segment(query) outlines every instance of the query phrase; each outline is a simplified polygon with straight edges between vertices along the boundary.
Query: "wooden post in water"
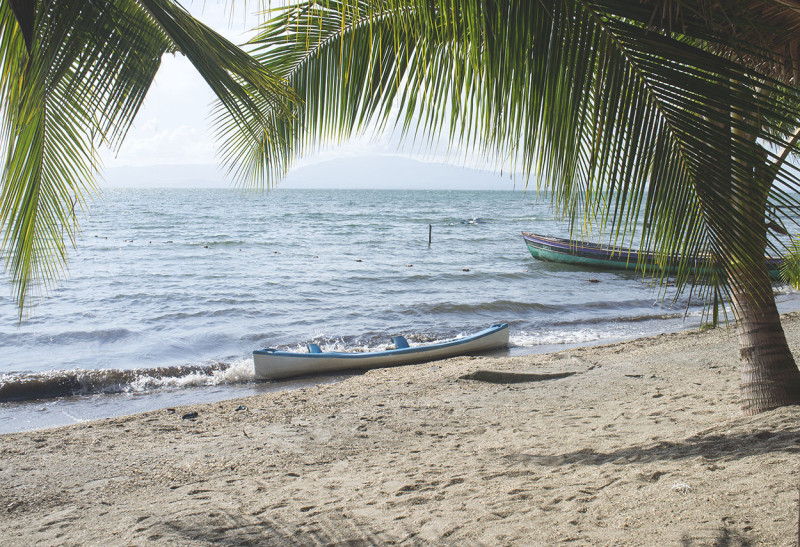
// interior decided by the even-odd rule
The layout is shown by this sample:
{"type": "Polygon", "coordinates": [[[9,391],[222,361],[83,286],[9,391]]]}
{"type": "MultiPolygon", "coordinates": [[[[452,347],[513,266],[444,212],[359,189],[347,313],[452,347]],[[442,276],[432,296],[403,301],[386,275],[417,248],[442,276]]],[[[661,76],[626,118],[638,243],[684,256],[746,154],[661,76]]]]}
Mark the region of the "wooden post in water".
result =
{"type": "Polygon", "coordinates": [[[432,224],[429,224],[429,238],[428,245],[430,248],[432,241],[432,224]]]}

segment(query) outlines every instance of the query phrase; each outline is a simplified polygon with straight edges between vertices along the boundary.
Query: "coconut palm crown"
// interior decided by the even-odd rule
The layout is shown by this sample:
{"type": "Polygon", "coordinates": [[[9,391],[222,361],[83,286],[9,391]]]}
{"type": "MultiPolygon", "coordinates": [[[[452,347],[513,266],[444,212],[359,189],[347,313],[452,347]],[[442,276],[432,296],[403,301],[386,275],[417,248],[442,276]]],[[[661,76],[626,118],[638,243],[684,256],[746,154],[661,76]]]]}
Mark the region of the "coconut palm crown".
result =
{"type": "Polygon", "coordinates": [[[296,151],[307,151],[324,142],[387,127],[432,148],[443,135],[452,147],[494,163],[508,162],[539,188],[550,189],[555,209],[572,221],[573,231],[597,230],[612,243],[633,242],[664,261],[681,256],[685,261],[677,276],[678,289],[709,302],[718,299],[731,304],[739,329],[743,359],[742,408],[749,414],[800,401],[800,376],[783,334],[765,264],[764,252],[779,253],[784,249],[767,229],[781,224],[766,211],[797,204],[800,174],[789,158],[797,151],[800,104],[797,85],[800,3],[783,0],[714,2],[703,0],[624,1],[606,0],[319,0],[294,4],[278,10],[253,41],[254,54],[270,70],[285,77],[304,102],[296,124],[283,126],[296,151]],[[713,257],[706,281],[698,284],[688,268],[693,256],[713,257]]]}
{"type": "Polygon", "coordinates": [[[186,55],[220,100],[214,119],[222,143],[221,156],[235,175],[242,179],[272,177],[285,171],[289,155],[281,125],[292,118],[297,98],[281,78],[269,73],[249,55],[195,19],[177,3],[170,0],[1,0],[0,5],[0,113],[0,145],[6,154],[0,189],[0,253],[22,314],[30,309],[42,286],[60,278],[66,266],[69,243],[73,243],[78,229],[77,214],[85,205],[87,196],[92,192],[99,163],[97,152],[99,145],[118,149],[138,110],[166,53],[186,55]]]}

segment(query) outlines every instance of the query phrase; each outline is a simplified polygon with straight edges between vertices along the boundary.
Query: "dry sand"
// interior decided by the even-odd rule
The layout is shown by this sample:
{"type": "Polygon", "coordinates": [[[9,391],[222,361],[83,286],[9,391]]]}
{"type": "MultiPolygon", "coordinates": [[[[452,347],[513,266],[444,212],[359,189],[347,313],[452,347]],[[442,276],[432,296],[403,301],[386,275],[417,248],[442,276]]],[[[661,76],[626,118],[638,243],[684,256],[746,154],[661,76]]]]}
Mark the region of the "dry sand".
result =
{"type": "MultiPolygon", "coordinates": [[[[146,544],[317,545],[793,545],[797,543],[800,407],[783,408],[753,417],[741,417],[738,407],[738,354],[735,335],[719,330],[703,333],[677,333],[612,345],[515,358],[461,358],[415,366],[371,371],[340,383],[213,404],[181,408],[0,437],[0,544],[142,545],[146,544]],[[517,384],[495,384],[459,378],[478,369],[578,373],[565,378],[517,384]],[[196,420],[181,419],[189,410],[200,413],[196,420]]],[[[791,315],[784,322],[795,354],[800,356],[800,318],[791,315]]]]}

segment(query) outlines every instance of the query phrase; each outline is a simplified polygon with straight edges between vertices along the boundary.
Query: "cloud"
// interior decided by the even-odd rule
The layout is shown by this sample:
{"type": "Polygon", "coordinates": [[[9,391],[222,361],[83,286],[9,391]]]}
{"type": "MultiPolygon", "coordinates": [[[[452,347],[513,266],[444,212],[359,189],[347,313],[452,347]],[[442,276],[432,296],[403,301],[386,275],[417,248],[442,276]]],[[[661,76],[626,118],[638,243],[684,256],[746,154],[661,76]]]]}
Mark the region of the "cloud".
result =
{"type": "Polygon", "coordinates": [[[157,165],[166,164],[185,164],[214,163],[214,157],[215,153],[214,142],[207,131],[188,125],[182,125],[162,128],[158,118],[150,118],[128,138],[117,156],[112,158],[104,158],[105,167],[157,165]]]}
{"type": "MultiPolygon", "coordinates": [[[[217,163],[215,142],[210,116],[215,99],[213,93],[191,64],[181,54],[163,56],[161,67],[141,109],[119,152],[115,154],[107,150],[100,151],[105,168],[174,164],[206,164],[217,163]]],[[[448,162],[480,169],[497,167],[478,154],[462,151],[449,151],[447,135],[432,145],[426,141],[414,143],[413,139],[401,140],[397,131],[388,130],[381,136],[367,129],[366,134],[340,143],[324,145],[318,150],[296,159],[295,168],[340,158],[392,154],[412,157],[427,162],[448,162]]],[[[189,7],[196,16],[237,43],[243,41],[243,31],[259,22],[257,16],[245,14],[241,8],[234,11],[234,20],[229,24],[230,13],[220,3],[192,2],[189,7]]],[[[505,171],[509,170],[508,162],[501,162],[505,171]]],[[[279,5],[278,0],[273,0],[273,6],[279,5]]]]}
{"type": "MultiPolygon", "coordinates": [[[[181,54],[167,54],[162,57],[160,68],[150,88],[144,103],[118,153],[107,150],[100,151],[104,167],[113,169],[118,167],[172,164],[204,164],[215,163],[215,143],[209,117],[216,97],[188,60],[181,54]]],[[[230,21],[230,12],[223,3],[192,2],[188,8],[194,15],[236,43],[243,42],[245,24],[255,25],[257,19],[252,16],[244,18],[244,10],[238,8],[230,21]]]]}

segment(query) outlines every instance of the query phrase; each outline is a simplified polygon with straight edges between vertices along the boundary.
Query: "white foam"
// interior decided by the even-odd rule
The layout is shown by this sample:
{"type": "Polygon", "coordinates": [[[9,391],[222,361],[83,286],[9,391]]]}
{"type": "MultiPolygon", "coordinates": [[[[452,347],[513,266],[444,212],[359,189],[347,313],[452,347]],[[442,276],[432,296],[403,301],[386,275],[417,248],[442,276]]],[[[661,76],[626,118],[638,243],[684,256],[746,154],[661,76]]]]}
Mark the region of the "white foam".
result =
{"type": "MultiPolygon", "coordinates": [[[[590,328],[563,330],[549,330],[545,332],[532,331],[518,332],[510,337],[511,346],[526,347],[532,347],[548,345],[574,345],[587,344],[604,340],[613,341],[654,335],[664,331],[644,328],[633,329],[629,323],[617,325],[607,325],[602,328],[590,328]]],[[[685,322],[681,324],[688,327],[690,322],[685,322]]],[[[678,330],[682,327],[678,325],[674,329],[678,330]]]]}
{"type": "MultiPolygon", "coordinates": [[[[318,342],[321,352],[339,352],[354,353],[380,351],[390,349],[394,349],[394,345],[390,343],[380,344],[376,346],[361,345],[359,346],[349,346],[343,341],[339,339],[328,342],[318,342]]],[[[298,344],[294,348],[290,348],[286,351],[291,351],[299,353],[308,353],[308,346],[303,344],[298,344]]]]}
{"type": "Polygon", "coordinates": [[[795,295],[800,294],[800,291],[792,286],[787,284],[781,284],[774,288],[774,293],[777,295],[795,295]]]}
{"type": "Polygon", "coordinates": [[[224,371],[219,372],[224,376],[225,382],[232,383],[236,383],[252,381],[255,379],[254,369],[254,365],[252,357],[243,358],[233,362],[229,368],[224,371]]]}
{"type": "Polygon", "coordinates": [[[243,358],[232,363],[227,369],[214,371],[210,374],[198,372],[194,372],[181,377],[167,377],[161,378],[145,375],[139,377],[130,384],[129,391],[137,393],[160,388],[176,388],[210,386],[224,384],[243,383],[255,380],[253,361],[252,358],[243,358]]]}
{"type": "Polygon", "coordinates": [[[536,331],[531,331],[519,333],[510,336],[510,342],[512,346],[525,347],[531,347],[543,345],[576,344],[593,342],[599,340],[609,338],[616,338],[631,334],[628,332],[624,333],[620,328],[620,332],[604,331],[592,329],[580,329],[578,330],[538,332],[536,331]]]}

